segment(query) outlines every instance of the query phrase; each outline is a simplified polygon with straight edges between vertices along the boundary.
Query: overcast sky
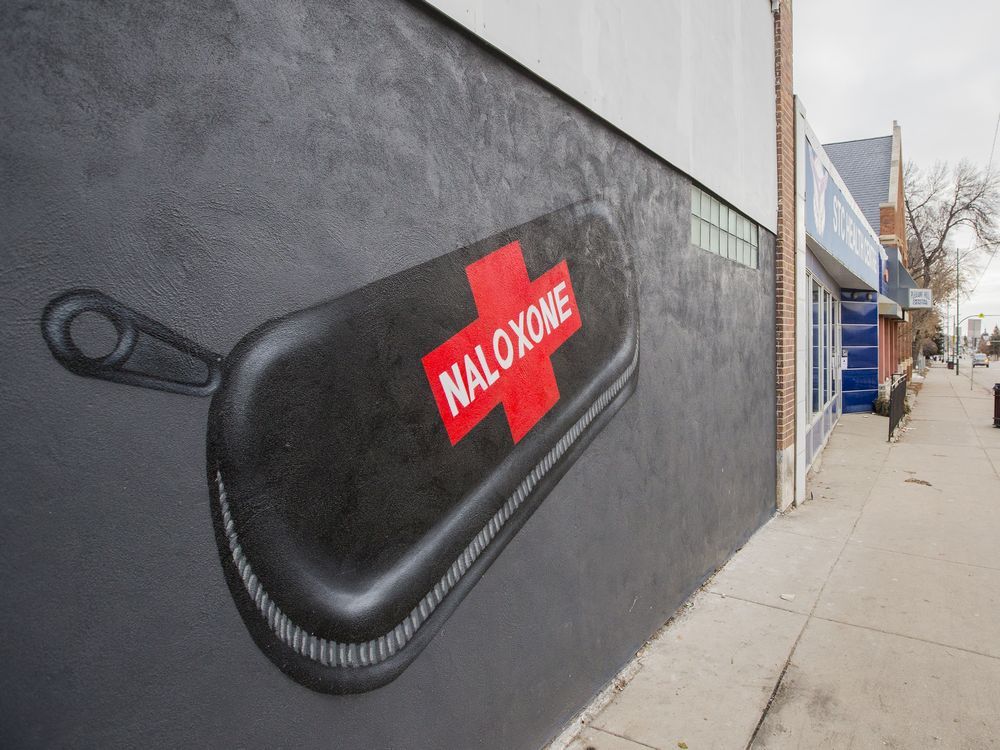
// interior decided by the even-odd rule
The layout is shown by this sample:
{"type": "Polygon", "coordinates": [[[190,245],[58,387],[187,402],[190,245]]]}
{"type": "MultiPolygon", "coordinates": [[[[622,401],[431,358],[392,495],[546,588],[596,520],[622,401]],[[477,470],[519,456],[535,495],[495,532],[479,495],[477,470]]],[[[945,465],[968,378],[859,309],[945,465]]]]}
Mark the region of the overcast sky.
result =
{"type": "MultiPolygon", "coordinates": [[[[989,157],[1000,108],[1000,0],[796,0],[793,5],[794,37],[794,87],[805,108],[810,125],[824,143],[891,134],[893,119],[901,125],[903,158],[928,167],[939,159],[953,163],[964,157],[985,168],[989,157]]],[[[970,299],[962,299],[962,316],[973,312],[1000,313],[1000,258],[995,258],[970,299]]],[[[994,169],[1000,169],[1000,143],[994,156],[994,169]]],[[[1000,318],[984,321],[991,330],[1000,318]]]]}

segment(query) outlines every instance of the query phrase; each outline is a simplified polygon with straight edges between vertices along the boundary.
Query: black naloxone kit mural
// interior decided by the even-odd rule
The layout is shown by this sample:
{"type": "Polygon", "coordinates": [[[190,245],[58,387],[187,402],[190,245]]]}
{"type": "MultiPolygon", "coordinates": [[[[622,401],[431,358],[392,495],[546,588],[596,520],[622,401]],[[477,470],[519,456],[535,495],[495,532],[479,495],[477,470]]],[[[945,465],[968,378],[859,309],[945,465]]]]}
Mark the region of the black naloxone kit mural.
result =
{"type": "Polygon", "coordinates": [[[590,201],[573,205],[369,285],[343,297],[271,320],[244,336],[226,357],[211,352],[96,290],[72,290],[52,300],[44,311],[41,330],[55,358],[74,374],[212,399],[207,434],[207,475],[217,542],[229,589],[256,644],[288,675],[315,690],[337,693],[371,690],[395,678],[418,654],[592,438],[634,390],[638,360],[637,292],[630,257],[605,203],[590,201]],[[73,339],[71,324],[85,311],[110,319],[119,336],[113,351],[105,357],[88,358],[73,339]]]}

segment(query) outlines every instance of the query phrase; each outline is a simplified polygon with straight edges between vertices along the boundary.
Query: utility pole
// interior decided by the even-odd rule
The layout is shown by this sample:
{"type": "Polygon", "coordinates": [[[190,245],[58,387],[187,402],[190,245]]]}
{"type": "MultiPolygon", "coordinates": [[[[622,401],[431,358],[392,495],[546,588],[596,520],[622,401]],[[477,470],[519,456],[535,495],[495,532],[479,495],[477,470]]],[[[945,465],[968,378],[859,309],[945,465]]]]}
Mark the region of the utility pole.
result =
{"type": "Polygon", "coordinates": [[[959,270],[960,254],[956,248],[956,320],[957,322],[955,330],[955,375],[959,376],[959,345],[960,317],[960,311],[959,307],[960,303],[960,280],[959,270]]]}
{"type": "Polygon", "coordinates": [[[941,353],[944,357],[945,364],[951,358],[951,334],[949,333],[951,329],[950,306],[945,302],[946,322],[945,327],[944,327],[942,340],[945,345],[945,351],[941,353]]]}

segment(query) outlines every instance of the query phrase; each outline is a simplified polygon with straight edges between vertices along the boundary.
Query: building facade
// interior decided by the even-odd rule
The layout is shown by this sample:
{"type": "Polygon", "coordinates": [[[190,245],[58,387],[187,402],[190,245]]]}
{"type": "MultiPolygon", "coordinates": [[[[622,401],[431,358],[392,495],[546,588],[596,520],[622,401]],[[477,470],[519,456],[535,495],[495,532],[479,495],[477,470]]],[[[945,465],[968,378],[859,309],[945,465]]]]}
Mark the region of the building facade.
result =
{"type": "Polygon", "coordinates": [[[878,308],[879,342],[878,385],[883,394],[896,374],[912,375],[912,333],[907,317],[909,306],[908,290],[917,286],[907,270],[908,254],[905,226],[905,204],[901,129],[898,123],[893,123],[892,135],[828,144],[825,148],[885,250],[885,260],[879,287],[878,308]]]}
{"type": "Polygon", "coordinates": [[[797,362],[796,498],[801,501],[806,496],[806,474],[843,412],[871,411],[878,394],[879,331],[878,318],[878,295],[887,256],[844,181],[808,123],[802,102],[796,99],[798,214],[796,290],[797,362]]]}
{"type": "Polygon", "coordinates": [[[981,342],[983,338],[982,319],[976,318],[971,318],[967,323],[967,345],[966,343],[967,350],[974,353],[979,351],[981,342]]]}
{"type": "Polygon", "coordinates": [[[0,142],[11,182],[0,197],[7,246],[0,278],[4,442],[0,520],[3,588],[15,616],[1,646],[5,736],[12,746],[540,747],[594,695],[696,588],[775,511],[776,467],[791,436],[789,301],[796,292],[817,382],[818,416],[840,410],[831,339],[844,292],[864,285],[808,256],[805,242],[775,246],[793,236],[789,2],[771,0],[609,4],[513,0],[295,2],[266,8],[238,1],[224,13],[193,2],[4,8],[0,73],[8,114],[0,142]]]}

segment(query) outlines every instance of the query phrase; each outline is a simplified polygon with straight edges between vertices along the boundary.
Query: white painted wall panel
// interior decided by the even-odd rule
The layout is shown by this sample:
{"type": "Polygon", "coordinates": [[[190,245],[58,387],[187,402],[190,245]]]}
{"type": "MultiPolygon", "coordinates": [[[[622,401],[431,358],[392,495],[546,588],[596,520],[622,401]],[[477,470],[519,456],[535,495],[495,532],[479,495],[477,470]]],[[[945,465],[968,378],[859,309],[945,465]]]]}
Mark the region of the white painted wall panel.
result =
{"type": "Polygon", "coordinates": [[[443,12],[626,133],[770,229],[775,232],[777,208],[773,32],[769,0],[427,0],[443,12]]]}

